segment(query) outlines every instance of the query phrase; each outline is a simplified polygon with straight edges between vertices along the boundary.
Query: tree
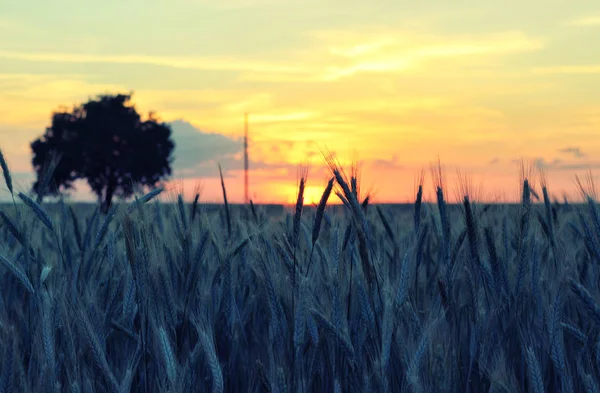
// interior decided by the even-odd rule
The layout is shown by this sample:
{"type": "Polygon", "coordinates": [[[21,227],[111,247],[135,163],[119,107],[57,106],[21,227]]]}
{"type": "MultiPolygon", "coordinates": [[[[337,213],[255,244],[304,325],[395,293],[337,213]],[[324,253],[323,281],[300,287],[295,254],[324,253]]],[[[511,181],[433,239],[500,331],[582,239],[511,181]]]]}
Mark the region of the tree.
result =
{"type": "Polygon", "coordinates": [[[74,107],[72,111],[60,110],[53,113],[51,126],[47,128],[43,136],[31,143],[33,155],[32,163],[37,175],[37,180],[33,186],[33,190],[41,199],[45,194],[56,195],[65,190],[72,189],[74,180],[85,178],[102,205],[102,211],[106,212],[110,207],[114,196],[127,197],[132,195],[136,187],[143,186],[153,187],[162,179],[171,174],[172,152],[175,146],[171,138],[171,126],[159,121],[152,111],[144,121],[130,102],[133,93],[128,94],[102,95],[81,105],[74,107]],[[50,173],[48,178],[44,179],[44,173],[50,173]],[[53,171],[47,172],[47,167],[52,167],[53,171]]]}

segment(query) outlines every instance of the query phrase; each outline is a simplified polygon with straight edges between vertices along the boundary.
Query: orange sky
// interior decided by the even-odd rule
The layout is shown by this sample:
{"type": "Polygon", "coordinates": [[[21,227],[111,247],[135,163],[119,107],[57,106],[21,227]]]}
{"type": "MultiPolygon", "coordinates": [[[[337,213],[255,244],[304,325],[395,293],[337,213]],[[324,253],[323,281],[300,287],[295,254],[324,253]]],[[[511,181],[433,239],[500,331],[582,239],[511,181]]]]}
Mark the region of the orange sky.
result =
{"type": "MultiPolygon", "coordinates": [[[[288,202],[294,198],[298,166],[308,160],[311,164],[307,202],[317,201],[326,181],[318,149],[326,147],[348,164],[356,152],[363,163],[363,187],[375,191],[375,202],[412,201],[416,174],[439,156],[447,171],[447,184],[452,197],[457,189],[455,169],[471,173],[474,183],[483,184],[485,199],[515,196],[521,157],[545,168],[553,195],[574,194],[573,175],[600,168],[600,137],[600,50],[600,4],[595,0],[572,2],[553,0],[508,1],[495,3],[466,0],[454,3],[438,0],[417,5],[385,0],[370,2],[329,0],[327,8],[317,1],[234,0],[106,1],[99,8],[91,3],[60,0],[50,3],[37,0],[0,4],[0,144],[22,190],[28,189],[31,176],[29,143],[42,133],[54,109],[79,103],[99,93],[135,91],[135,103],[140,111],[156,110],[164,121],[181,119],[194,125],[200,132],[221,134],[235,141],[243,134],[243,113],[250,112],[251,150],[251,192],[257,202],[288,202]]],[[[239,152],[201,163],[208,169],[202,176],[203,200],[220,201],[217,162],[223,162],[230,200],[240,202],[244,194],[239,152]]],[[[189,198],[198,180],[191,171],[176,173],[174,189],[184,188],[189,198]]],[[[86,186],[80,186],[75,199],[90,199],[86,186]]],[[[0,200],[8,194],[0,186],[0,200]]],[[[428,191],[433,184],[427,177],[428,191]]]]}

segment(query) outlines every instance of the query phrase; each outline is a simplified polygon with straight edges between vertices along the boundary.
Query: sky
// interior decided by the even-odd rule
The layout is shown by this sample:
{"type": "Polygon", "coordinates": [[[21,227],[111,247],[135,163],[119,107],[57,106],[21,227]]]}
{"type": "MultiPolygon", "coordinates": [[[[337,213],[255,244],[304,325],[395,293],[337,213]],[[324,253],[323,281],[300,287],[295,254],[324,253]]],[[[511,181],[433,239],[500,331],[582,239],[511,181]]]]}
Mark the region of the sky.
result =
{"type": "MultiPolygon", "coordinates": [[[[134,92],[134,103],[140,112],[156,111],[162,120],[171,122],[176,143],[172,190],[181,191],[191,200],[196,185],[201,184],[201,201],[221,200],[217,163],[222,165],[230,201],[243,201],[242,141],[244,112],[249,113],[251,197],[258,202],[291,202],[295,196],[299,167],[310,165],[306,203],[317,202],[330,174],[323,168],[322,149],[332,151],[344,166],[359,158],[363,187],[379,202],[408,202],[414,198],[415,177],[439,158],[445,170],[448,193],[453,196],[460,187],[457,171],[470,177],[472,183],[483,190],[480,199],[505,200],[517,196],[520,159],[544,170],[552,195],[575,195],[574,176],[600,172],[600,50],[600,3],[596,0],[507,0],[500,2],[430,0],[425,2],[334,0],[182,0],[76,1],[8,0],[0,2],[0,143],[20,190],[28,190],[33,178],[29,143],[43,134],[55,109],[74,106],[103,93],[134,92]]],[[[73,199],[91,198],[85,183],[79,184],[73,199]]],[[[434,190],[431,176],[425,176],[426,192],[434,190]]],[[[1,185],[0,198],[8,193],[1,185]]]]}

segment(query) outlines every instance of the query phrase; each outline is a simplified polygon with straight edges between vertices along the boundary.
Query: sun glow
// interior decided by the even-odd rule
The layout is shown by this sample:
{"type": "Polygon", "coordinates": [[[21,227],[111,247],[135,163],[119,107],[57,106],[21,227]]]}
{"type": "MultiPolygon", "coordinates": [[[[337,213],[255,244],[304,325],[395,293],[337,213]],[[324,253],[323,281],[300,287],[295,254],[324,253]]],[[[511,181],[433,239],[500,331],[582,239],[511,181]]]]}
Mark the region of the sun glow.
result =
{"type": "MultiPolygon", "coordinates": [[[[304,206],[318,205],[326,185],[320,186],[315,186],[307,185],[304,190],[304,206]]],[[[295,186],[285,187],[285,197],[289,205],[295,205],[297,200],[298,192],[298,188],[295,186]]],[[[332,193],[328,201],[328,204],[336,203],[339,201],[336,196],[332,193]]],[[[310,178],[308,181],[310,182],[310,178]]]]}

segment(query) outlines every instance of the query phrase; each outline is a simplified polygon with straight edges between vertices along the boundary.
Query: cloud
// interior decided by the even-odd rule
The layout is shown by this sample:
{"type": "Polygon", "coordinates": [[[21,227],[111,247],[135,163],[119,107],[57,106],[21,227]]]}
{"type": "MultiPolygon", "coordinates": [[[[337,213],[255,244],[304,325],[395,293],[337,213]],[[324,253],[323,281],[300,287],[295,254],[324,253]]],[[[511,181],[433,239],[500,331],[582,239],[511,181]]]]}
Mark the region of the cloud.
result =
{"type": "Polygon", "coordinates": [[[487,165],[494,165],[500,163],[500,158],[496,157],[495,157],[487,163],[489,164],[487,165]]]}
{"type": "MultiPolygon", "coordinates": [[[[189,6],[190,5],[196,6],[201,5],[204,7],[217,10],[233,11],[254,9],[255,8],[262,8],[282,5],[279,0],[221,0],[217,2],[210,0],[176,0],[176,3],[189,6]]],[[[293,4],[293,1],[289,2],[293,4]]]]}
{"type": "Polygon", "coordinates": [[[270,145],[270,152],[275,154],[284,153],[288,151],[293,149],[296,142],[292,140],[282,140],[277,142],[270,145]]]}
{"type": "Polygon", "coordinates": [[[600,162],[577,162],[579,163],[566,162],[560,159],[556,158],[551,161],[549,161],[542,157],[538,157],[533,160],[533,164],[536,168],[545,170],[558,171],[566,171],[583,170],[596,169],[600,168],[600,162]]]}
{"type": "Polygon", "coordinates": [[[388,48],[396,43],[397,41],[391,38],[385,38],[379,39],[372,42],[354,45],[347,47],[332,47],[329,51],[333,54],[342,56],[347,57],[357,57],[380,52],[383,48],[388,48]]]}
{"type": "Polygon", "coordinates": [[[578,18],[573,19],[566,22],[566,25],[571,26],[587,27],[592,26],[600,26],[600,15],[596,15],[594,16],[590,16],[578,18]]]}
{"type": "Polygon", "coordinates": [[[406,39],[397,42],[393,37],[397,36],[399,32],[389,33],[382,33],[372,36],[371,41],[355,41],[361,39],[350,34],[346,35],[336,31],[313,32],[315,37],[331,42],[328,50],[329,54],[351,61],[354,64],[339,66],[328,66],[322,79],[326,81],[333,81],[363,72],[382,73],[399,72],[417,68],[427,61],[457,58],[468,56],[487,56],[536,51],[544,47],[544,42],[540,39],[531,37],[521,32],[505,32],[480,37],[466,36],[433,36],[417,35],[408,33],[406,39]],[[353,37],[354,42],[350,41],[348,36],[353,37]],[[343,44],[335,43],[341,41],[343,44]]]}
{"type": "Polygon", "coordinates": [[[549,169],[559,169],[562,162],[560,159],[555,159],[549,162],[543,158],[541,157],[540,157],[533,160],[533,164],[536,168],[544,170],[549,169]]]}
{"type": "Polygon", "coordinates": [[[557,66],[537,67],[531,68],[530,72],[534,74],[544,75],[561,74],[600,74],[600,65],[590,64],[591,65],[567,66],[557,66]]]}
{"type": "MultiPolygon", "coordinates": [[[[208,177],[218,177],[218,163],[222,168],[225,177],[243,171],[243,138],[233,139],[220,133],[205,133],[192,124],[184,120],[177,120],[169,123],[172,128],[172,138],[176,145],[174,150],[173,179],[208,177]]],[[[298,165],[291,163],[285,162],[285,157],[289,157],[289,153],[294,145],[295,141],[281,141],[269,146],[269,151],[284,153],[279,161],[267,162],[260,159],[254,159],[251,154],[249,163],[250,171],[270,172],[286,177],[297,170],[298,165]]]]}
{"type": "Polygon", "coordinates": [[[600,162],[586,162],[588,163],[574,164],[563,164],[556,167],[555,169],[560,170],[581,170],[596,169],[600,169],[600,162]]]}
{"type": "Polygon", "coordinates": [[[172,128],[172,138],[175,142],[173,170],[175,176],[198,176],[197,171],[203,169],[207,163],[214,163],[231,157],[241,152],[243,148],[243,144],[242,140],[235,140],[221,134],[215,133],[207,133],[200,130],[190,123],[183,120],[177,120],[169,123],[172,128]]]}
{"type": "Polygon", "coordinates": [[[115,64],[155,66],[179,69],[206,71],[235,72],[241,81],[285,82],[300,81],[331,82],[360,73],[395,73],[419,68],[425,62],[470,56],[490,56],[535,51],[545,46],[543,41],[519,31],[511,31],[479,36],[465,35],[429,35],[396,29],[384,31],[372,31],[361,29],[360,33],[346,30],[326,31],[314,31],[307,34],[314,43],[305,49],[288,48],[254,57],[230,55],[226,56],[168,56],[137,54],[109,54],[34,52],[0,50],[0,58],[28,62],[70,64],[115,64]],[[399,41],[398,36],[404,37],[399,41]]]}
{"type": "Polygon", "coordinates": [[[562,153],[569,154],[574,156],[577,158],[582,158],[586,156],[581,150],[579,147],[567,147],[565,148],[557,150],[562,153]]]}
{"type": "Polygon", "coordinates": [[[382,170],[391,169],[402,169],[403,167],[399,162],[398,155],[393,155],[391,159],[380,159],[368,160],[367,162],[372,169],[384,169],[382,170]]]}
{"type": "Polygon", "coordinates": [[[258,114],[252,116],[252,123],[275,123],[288,122],[308,120],[317,117],[319,114],[316,112],[304,111],[306,112],[275,113],[273,114],[258,114]]]}
{"type": "Polygon", "coordinates": [[[302,68],[291,64],[279,65],[273,61],[260,61],[235,57],[217,57],[175,56],[125,55],[97,54],[65,53],[0,51],[0,58],[33,62],[80,63],[133,64],[160,66],[174,68],[200,70],[237,71],[247,71],[267,73],[271,72],[284,73],[295,73],[304,72],[302,68]]]}

